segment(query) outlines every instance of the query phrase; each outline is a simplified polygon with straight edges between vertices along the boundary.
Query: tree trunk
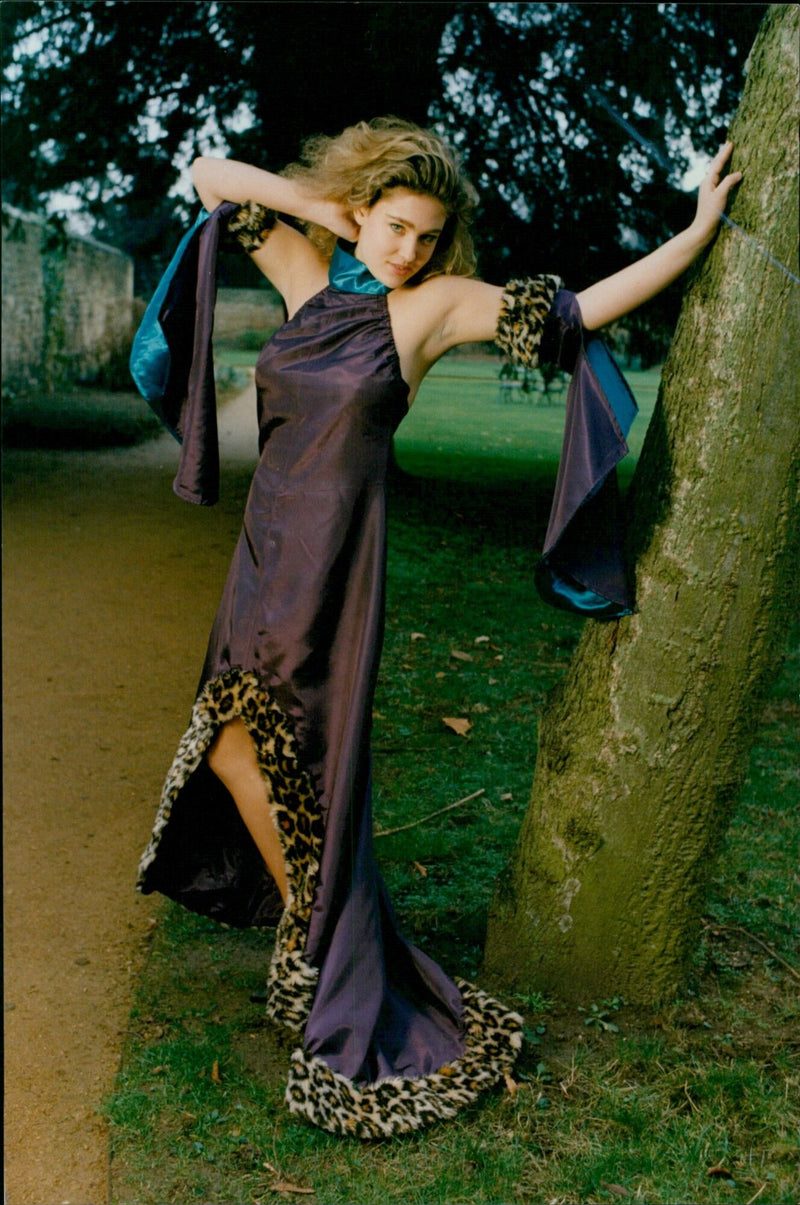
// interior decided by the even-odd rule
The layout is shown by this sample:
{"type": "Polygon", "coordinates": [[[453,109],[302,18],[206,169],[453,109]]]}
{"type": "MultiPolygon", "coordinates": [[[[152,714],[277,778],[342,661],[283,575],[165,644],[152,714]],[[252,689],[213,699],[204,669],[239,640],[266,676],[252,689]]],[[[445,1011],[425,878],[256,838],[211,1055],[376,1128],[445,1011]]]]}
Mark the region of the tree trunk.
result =
{"type": "MultiPolygon", "coordinates": [[[[550,698],[542,718],[532,799],[509,868],[498,884],[490,916],[485,971],[493,982],[588,1001],[619,993],[638,1003],[657,1003],[679,989],[695,946],[709,868],[741,786],[763,690],[775,672],[782,652],[798,558],[798,285],[737,230],[724,225],[704,262],[694,269],[634,484],[632,546],[636,561],[638,613],[609,626],[589,621],[565,679],[550,698]]],[[[736,166],[745,173],[730,216],[797,276],[797,126],[798,5],[771,6],[750,56],[748,78],[731,133],[736,166]]]]}

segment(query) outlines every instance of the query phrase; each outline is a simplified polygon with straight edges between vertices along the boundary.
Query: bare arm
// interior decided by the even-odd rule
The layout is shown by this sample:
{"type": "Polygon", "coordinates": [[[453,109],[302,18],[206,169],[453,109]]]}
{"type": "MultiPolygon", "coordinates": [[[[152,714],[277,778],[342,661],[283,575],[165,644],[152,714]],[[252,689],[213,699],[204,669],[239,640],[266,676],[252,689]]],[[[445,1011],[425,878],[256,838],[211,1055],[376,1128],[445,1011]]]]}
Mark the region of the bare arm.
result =
{"type": "MultiPolygon", "coordinates": [[[[192,164],[192,179],[202,204],[211,212],[224,200],[240,204],[251,201],[281,213],[323,226],[341,237],[352,239],[357,237],[358,228],[343,206],[310,194],[296,181],[239,161],[199,156],[192,164]]],[[[317,288],[326,269],[319,251],[297,230],[279,221],[267,240],[250,255],[255,264],[270,280],[282,295],[290,313],[317,288]]]]}
{"type": "MultiPolygon", "coordinates": [[[[733,172],[720,181],[720,172],[732,152],[732,143],[726,143],[712,162],[699,191],[697,211],[692,225],[640,260],[578,293],[577,297],[584,326],[591,330],[604,326],[649,300],[686,270],[713,238],[731,188],[742,178],[740,172],[733,172]]],[[[464,342],[490,340],[495,336],[503,289],[476,281],[450,277],[434,279],[426,284],[432,300],[437,301],[442,318],[429,340],[428,357],[431,363],[451,347],[464,342]]]]}
{"type": "Polygon", "coordinates": [[[699,189],[697,211],[692,225],[646,256],[617,273],[600,281],[577,294],[584,326],[588,329],[598,329],[636,308],[657,294],[686,270],[713,238],[731,188],[743,177],[740,172],[731,173],[720,182],[720,173],[732,150],[732,143],[728,142],[720,149],[699,189]]]}
{"type": "Polygon", "coordinates": [[[198,157],[192,164],[192,179],[196,190],[205,208],[210,211],[223,201],[230,201],[238,204],[253,201],[282,213],[324,226],[343,238],[357,237],[358,228],[342,206],[310,194],[296,181],[239,161],[209,157],[198,157]]]}

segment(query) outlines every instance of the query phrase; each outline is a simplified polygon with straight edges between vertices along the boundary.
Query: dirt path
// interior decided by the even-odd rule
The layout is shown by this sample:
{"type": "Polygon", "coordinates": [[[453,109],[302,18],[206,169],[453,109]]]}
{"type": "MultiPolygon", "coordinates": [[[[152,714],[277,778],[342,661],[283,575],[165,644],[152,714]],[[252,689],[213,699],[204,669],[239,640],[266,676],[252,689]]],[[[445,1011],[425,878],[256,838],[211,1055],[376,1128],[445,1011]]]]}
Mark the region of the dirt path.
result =
{"type": "Polygon", "coordinates": [[[225,408],[221,424],[224,499],[213,510],[188,506],[171,492],[177,447],[168,435],[140,448],[107,452],[7,451],[5,455],[4,678],[4,802],[6,1177],[8,1205],[100,1205],[107,1201],[108,1167],[107,1131],[99,1108],[113,1084],[138,969],[144,956],[155,897],[138,898],[133,891],[137,859],[146,841],[162,781],[190,708],[209,629],[240,520],[256,439],[252,388],[225,408]]]}

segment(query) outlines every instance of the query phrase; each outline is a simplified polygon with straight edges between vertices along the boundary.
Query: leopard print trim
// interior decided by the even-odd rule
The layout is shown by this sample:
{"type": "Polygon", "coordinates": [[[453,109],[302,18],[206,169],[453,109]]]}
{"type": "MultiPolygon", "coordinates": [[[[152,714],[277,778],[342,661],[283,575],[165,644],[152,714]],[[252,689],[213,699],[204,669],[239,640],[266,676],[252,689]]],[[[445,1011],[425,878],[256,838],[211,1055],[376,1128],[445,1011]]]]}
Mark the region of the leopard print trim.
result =
{"type": "Polygon", "coordinates": [[[538,354],[545,320],[551,307],[556,293],[562,286],[561,278],[553,275],[538,275],[529,279],[509,281],[504,290],[495,341],[500,350],[515,363],[528,368],[535,368],[538,363],[538,354]]]}
{"type": "Polygon", "coordinates": [[[328,1132],[371,1140],[418,1130],[431,1123],[452,1118],[483,1091],[496,1084],[513,1065],[522,1044],[522,1018],[473,985],[456,980],[462,995],[465,1032],[465,1052],[459,1059],[426,1076],[415,1078],[389,1077],[374,1084],[358,1085],[332,1070],[322,1060],[300,1049],[292,1054],[286,1099],[290,1112],[302,1116],[328,1132]]]}
{"type": "MultiPolygon", "coordinates": [[[[196,700],[189,728],[180,743],[165,784],[151,840],[140,862],[139,885],[153,860],[178,795],[207,752],[220,726],[239,716],[251,734],[268,788],[270,811],[282,844],[289,885],[287,903],[277,929],[275,946],[268,973],[266,1013],[274,1020],[299,1033],[305,1027],[316,990],[318,971],[303,959],[324,832],[319,803],[309,775],[299,767],[296,740],[289,720],[254,673],[234,668],[209,681],[196,700]]],[[[301,1048],[292,1053],[286,1096],[289,1110],[331,1133],[374,1139],[417,1130],[426,1125],[450,1118],[499,1080],[512,1065],[522,1045],[522,1019],[470,984],[456,981],[462,994],[465,1052],[458,1060],[420,1078],[391,1077],[366,1086],[353,1083],[301,1048]]]]}
{"type": "Polygon", "coordinates": [[[267,1013],[276,1021],[296,1031],[303,1030],[313,1001],[319,972],[303,959],[325,827],[311,778],[298,764],[296,740],[290,722],[254,673],[234,668],[207,682],[196,701],[190,725],[181,741],[166,780],[150,843],[142,856],[139,869],[139,887],[143,884],[145,870],[153,861],[176,798],[205,755],[221,725],[235,718],[241,718],[251,734],[269,793],[270,812],[282,845],[289,887],[286,905],[277,930],[275,946],[267,978],[267,1013]]]}
{"type": "Polygon", "coordinates": [[[248,253],[252,253],[265,243],[277,220],[277,215],[275,211],[253,201],[247,201],[236,210],[227,220],[227,231],[241,246],[248,253]]]}

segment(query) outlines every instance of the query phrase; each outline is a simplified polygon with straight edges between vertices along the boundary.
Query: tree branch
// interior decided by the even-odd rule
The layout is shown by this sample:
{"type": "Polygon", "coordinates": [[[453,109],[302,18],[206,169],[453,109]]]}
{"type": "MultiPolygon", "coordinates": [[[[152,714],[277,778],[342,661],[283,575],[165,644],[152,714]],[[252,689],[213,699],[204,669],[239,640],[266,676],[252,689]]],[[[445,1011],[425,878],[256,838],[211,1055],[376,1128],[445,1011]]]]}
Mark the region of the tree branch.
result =
{"type": "Polygon", "coordinates": [[[13,47],[28,37],[33,36],[55,26],[70,22],[75,22],[77,19],[74,13],[62,13],[46,21],[42,21],[38,24],[34,25],[29,25],[26,21],[24,29],[22,28],[11,37],[10,42],[13,47]]]}

